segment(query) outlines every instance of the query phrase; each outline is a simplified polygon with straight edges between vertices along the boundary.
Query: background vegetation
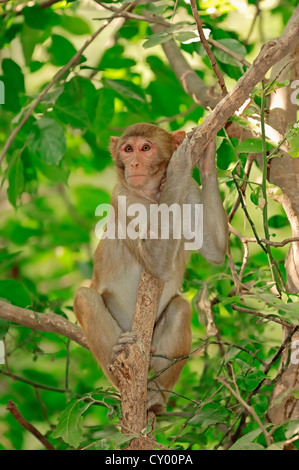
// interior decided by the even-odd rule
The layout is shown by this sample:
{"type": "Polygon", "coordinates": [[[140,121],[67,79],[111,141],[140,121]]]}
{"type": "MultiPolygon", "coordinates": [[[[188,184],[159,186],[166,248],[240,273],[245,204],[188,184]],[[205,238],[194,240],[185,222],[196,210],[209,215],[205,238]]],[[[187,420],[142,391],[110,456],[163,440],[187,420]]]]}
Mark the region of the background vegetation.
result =
{"type": "MultiPolygon", "coordinates": [[[[109,202],[115,176],[108,148],[110,135],[119,135],[126,126],[139,121],[158,123],[167,130],[184,129],[188,131],[200,124],[209,111],[196,104],[184,90],[164,54],[161,44],[172,37],[206,86],[217,86],[211,65],[195,32],[196,27],[188,1],[162,1],[138,4],[129,18],[118,18],[106,26],[84,51],[79,60],[67,68],[40,101],[19,131],[1,160],[0,225],[0,298],[14,305],[43,313],[53,312],[75,322],[72,306],[75,290],[92,274],[92,256],[98,241],[95,236],[95,207],[109,202]],[[134,18],[134,14],[142,16],[144,10],[170,20],[175,26],[167,33],[154,33],[148,23],[134,18]]],[[[249,220],[240,204],[231,221],[235,231],[230,238],[230,255],[223,266],[213,266],[196,253],[192,254],[182,288],[185,296],[193,303],[193,351],[163,415],[158,419],[155,437],[160,444],[174,448],[210,449],[239,448],[245,449],[282,448],[286,441],[296,441],[299,421],[293,418],[274,425],[268,425],[267,416],[272,392],[281,360],[282,320],[293,329],[298,317],[298,294],[289,294],[282,284],[280,294],[273,287],[275,278],[269,266],[274,259],[283,279],[286,275],[284,261],[289,246],[272,247],[270,255],[257,242],[243,243],[236,231],[246,237],[254,237],[251,222],[260,238],[284,239],[292,235],[288,219],[281,205],[267,196],[266,215],[264,193],[266,180],[259,165],[253,161],[246,191],[246,203],[249,220]],[[235,310],[234,305],[264,313],[265,318],[235,310]],[[248,257],[244,259],[244,247],[248,249],[248,257]]],[[[22,416],[45,436],[55,448],[115,449],[125,444],[119,430],[119,400],[88,350],[62,335],[34,330],[0,318],[0,339],[5,343],[5,364],[0,365],[0,449],[39,449],[45,446],[6,409],[10,399],[16,404],[22,416]]],[[[5,87],[5,102],[0,109],[0,141],[3,147],[34,101],[57,74],[113,12],[113,8],[129,2],[70,1],[26,2],[0,2],[1,80],[5,87]]],[[[296,0],[234,1],[207,0],[199,3],[199,12],[212,37],[251,63],[266,40],[281,35],[296,6],[296,0]]],[[[217,138],[217,161],[221,194],[228,215],[239,197],[237,189],[247,178],[244,170],[249,153],[262,151],[262,140],[240,142],[221,129],[217,138]]],[[[245,66],[218,48],[212,48],[229,91],[244,72],[245,66]]],[[[247,115],[264,112],[262,84],[253,89],[252,106],[247,115]]],[[[292,158],[299,157],[298,136],[294,130],[289,134],[292,158]]],[[[246,115],[238,123],[250,128],[246,115]]]]}

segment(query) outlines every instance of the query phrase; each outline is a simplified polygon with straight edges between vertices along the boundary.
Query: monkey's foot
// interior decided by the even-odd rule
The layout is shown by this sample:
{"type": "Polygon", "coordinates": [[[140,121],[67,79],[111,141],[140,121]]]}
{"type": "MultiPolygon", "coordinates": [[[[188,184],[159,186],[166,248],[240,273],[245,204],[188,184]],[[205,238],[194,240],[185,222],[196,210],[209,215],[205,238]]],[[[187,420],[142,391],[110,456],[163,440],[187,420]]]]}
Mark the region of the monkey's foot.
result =
{"type": "Polygon", "coordinates": [[[156,414],[159,414],[164,410],[166,399],[165,393],[164,393],[159,389],[159,385],[155,382],[149,382],[148,387],[151,390],[148,390],[147,399],[147,407],[148,411],[152,411],[156,414]]]}
{"type": "Polygon", "coordinates": [[[136,333],[132,331],[128,331],[120,334],[117,344],[113,347],[113,355],[114,357],[124,351],[125,346],[128,344],[132,344],[136,343],[137,338],[136,333]]]}

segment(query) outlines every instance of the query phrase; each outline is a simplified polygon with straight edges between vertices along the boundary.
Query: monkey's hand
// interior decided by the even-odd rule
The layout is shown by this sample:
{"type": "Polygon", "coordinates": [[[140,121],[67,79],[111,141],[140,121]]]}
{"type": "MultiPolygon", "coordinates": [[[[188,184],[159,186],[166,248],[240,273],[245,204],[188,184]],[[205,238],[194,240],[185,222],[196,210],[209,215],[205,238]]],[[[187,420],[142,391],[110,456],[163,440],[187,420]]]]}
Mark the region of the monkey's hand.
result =
{"type": "Polygon", "coordinates": [[[120,334],[117,344],[113,347],[113,361],[117,355],[123,352],[127,344],[132,344],[136,343],[136,333],[132,331],[128,331],[120,334]]]}
{"type": "Polygon", "coordinates": [[[189,143],[189,139],[185,138],[181,145],[174,151],[168,165],[167,170],[167,178],[171,177],[181,178],[185,176],[189,179],[192,170],[191,147],[189,143]]]}

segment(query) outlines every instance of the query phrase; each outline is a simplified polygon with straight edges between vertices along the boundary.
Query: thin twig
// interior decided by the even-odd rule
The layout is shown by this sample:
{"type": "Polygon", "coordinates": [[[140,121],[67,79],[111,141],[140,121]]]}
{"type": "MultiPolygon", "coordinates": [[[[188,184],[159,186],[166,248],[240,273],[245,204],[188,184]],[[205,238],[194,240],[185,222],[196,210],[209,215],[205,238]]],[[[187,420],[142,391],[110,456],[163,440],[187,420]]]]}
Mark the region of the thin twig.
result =
{"type": "Polygon", "coordinates": [[[31,380],[14,374],[12,375],[8,372],[6,370],[0,369],[0,374],[7,375],[5,376],[12,377],[15,381],[19,381],[25,383],[34,387],[35,388],[42,389],[54,392],[61,393],[68,393],[72,391],[73,390],[67,389],[58,388],[48,385],[46,385],[35,382],[31,380]]]}
{"type": "Polygon", "coordinates": [[[190,2],[193,15],[196,22],[197,27],[200,39],[205,50],[208,56],[213,69],[217,79],[220,89],[222,97],[226,96],[228,92],[222,75],[219,68],[213,53],[212,52],[207,40],[205,37],[202,27],[202,21],[199,16],[197,9],[195,0],[191,0],[190,2]]]}
{"type": "Polygon", "coordinates": [[[234,390],[231,386],[224,378],[218,377],[217,380],[225,386],[230,392],[242,405],[252,416],[262,431],[265,437],[268,448],[271,444],[271,439],[269,434],[261,421],[253,407],[250,406],[241,396],[239,391],[238,390],[234,390]]]}
{"type": "MultiPolygon", "coordinates": [[[[262,238],[259,240],[263,243],[270,245],[274,247],[282,247],[290,243],[295,242],[299,242],[299,237],[291,237],[283,240],[279,242],[275,242],[270,240],[267,240],[262,238]]],[[[246,237],[244,236],[236,230],[233,226],[229,224],[229,229],[231,233],[232,233],[240,239],[242,243],[245,242],[243,243],[257,242],[257,239],[254,237],[246,237]]]]}
{"type": "MultiPolygon", "coordinates": [[[[244,170],[244,174],[246,175],[246,179],[241,186],[240,190],[244,196],[245,195],[245,191],[248,183],[248,181],[253,163],[255,159],[255,154],[250,154],[247,159],[246,162],[244,170]]],[[[238,196],[238,198],[235,203],[228,216],[228,222],[232,222],[231,221],[235,214],[240,204],[240,196],[238,196]]]]}
{"type": "MultiPolygon", "coordinates": [[[[292,338],[296,331],[297,331],[299,327],[298,325],[291,329],[290,329],[285,339],[271,360],[266,366],[263,372],[267,375],[271,368],[281,356],[292,340],[292,338]]],[[[243,413],[238,416],[235,422],[240,418],[240,422],[238,427],[233,436],[232,441],[234,442],[238,438],[245,423],[246,418],[247,414],[247,410],[244,410],[243,413]]],[[[261,380],[254,390],[249,393],[248,400],[249,400],[255,395],[256,395],[267,379],[267,377],[261,380]]]]}
{"type": "Polygon", "coordinates": [[[46,437],[41,434],[35,427],[24,418],[18,410],[16,404],[11,400],[10,400],[6,408],[10,412],[23,428],[30,432],[33,435],[45,446],[47,450],[56,450],[54,446],[48,441],[46,437]]]}
{"type": "Polygon", "coordinates": [[[189,358],[197,355],[211,345],[220,345],[227,346],[230,348],[235,348],[245,352],[250,355],[264,366],[266,366],[266,362],[261,359],[253,352],[236,344],[227,342],[222,340],[218,341],[208,341],[203,345],[198,347],[193,350],[187,355],[175,359],[171,359],[164,355],[153,354],[153,357],[160,357],[169,360],[169,364],[160,370],[153,376],[149,378],[148,383],[154,380],[157,378],[164,372],[178,362],[185,360],[189,358]]]}
{"type": "Polygon", "coordinates": [[[218,41],[211,38],[210,38],[206,40],[209,44],[225,53],[233,58],[248,68],[248,66],[249,68],[252,64],[245,59],[243,57],[236,53],[232,50],[228,48],[218,41]]]}
{"type": "Polygon", "coordinates": [[[164,118],[154,123],[158,125],[161,124],[165,122],[171,122],[176,120],[181,117],[183,117],[189,114],[197,108],[199,106],[195,103],[193,103],[186,111],[179,113],[168,118],[164,118]]]}
{"type": "Polygon", "coordinates": [[[248,44],[250,37],[252,33],[257,19],[260,14],[261,11],[259,6],[260,0],[256,0],[255,8],[256,8],[255,14],[251,25],[249,30],[247,38],[244,42],[246,43],[244,44],[248,44]]]}
{"type": "Polygon", "coordinates": [[[235,183],[239,196],[242,207],[243,210],[246,216],[246,217],[250,224],[254,234],[257,242],[261,247],[264,252],[267,253],[267,251],[263,244],[262,243],[258,235],[255,225],[250,216],[246,207],[245,202],[243,198],[243,195],[238,184],[236,177],[233,172],[231,174],[235,183]]]}
{"type": "Polygon", "coordinates": [[[262,314],[262,313],[255,310],[243,307],[240,307],[233,303],[232,306],[233,309],[242,313],[246,313],[254,315],[259,317],[263,319],[263,320],[272,321],[277,323],[287,328],[288,329],[293,329],[295,325],[291,323],[287,322],[279,317],[270,314],[268,315],[262,314]]]}

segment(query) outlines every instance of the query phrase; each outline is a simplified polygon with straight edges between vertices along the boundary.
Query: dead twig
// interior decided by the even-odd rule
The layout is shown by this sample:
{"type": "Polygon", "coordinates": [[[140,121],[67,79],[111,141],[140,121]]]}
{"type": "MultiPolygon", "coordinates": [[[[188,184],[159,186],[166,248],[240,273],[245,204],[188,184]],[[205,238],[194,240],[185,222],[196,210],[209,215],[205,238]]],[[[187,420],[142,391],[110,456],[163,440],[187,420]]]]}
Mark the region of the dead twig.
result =
{"type": "Polygon", "coordinates": [[[19,423],[22,427],[28,431],[33,435],[44,445],[47,450],[56,450],[54,446],[49,442],[47,438],[40,433],[35,427],[24,418],[18,410],[16,404],[11,400],[10,400],[6,408],[14,417],[19,423]]]}

